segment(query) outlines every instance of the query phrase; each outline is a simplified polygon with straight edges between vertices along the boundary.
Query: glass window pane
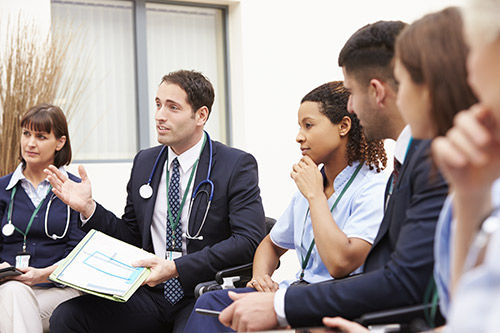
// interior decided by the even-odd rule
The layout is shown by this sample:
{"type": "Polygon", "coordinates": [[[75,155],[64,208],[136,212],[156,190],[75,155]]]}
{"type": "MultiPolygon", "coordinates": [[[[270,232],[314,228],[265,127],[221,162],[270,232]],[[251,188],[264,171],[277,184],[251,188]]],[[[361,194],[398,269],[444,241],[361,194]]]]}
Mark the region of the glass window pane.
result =
{"type": "Polygon", "coordinates": [[[148,86],[150,97],[150,141],[152,145],[157,145],[156,132],[154,121],[154,112],[155,108],[154,99],[159,84],[163,75],[176,70],[183,69],[200,71],[211,81],[215,90],[215,100],[210,117],[205,127],[213,139],[225,142],[226,138],[225,107],[225,64],[223,22],[223,13],[221,9],[150,3],[146,3],[148,67],[148,86]]]}
{"type": "MultiPolygon", "coordinates": [[[[63,26],[76,32],[75,37],[77,41],[67,53],[76,61],[79,57],[89,64],[80,69],[85,73],[79,75],[88,81],[79,109],[75,111],[69,124],[74,158],[82,160],[105,159],[131,159],[137,151],[137,135],[134,50],[133,29],[133,5],[131,1],[89,0],[52,0],[52,21],[57,26],[63,26]]],[[[62,108],[71,101],[61,101],[62,108]]]]}

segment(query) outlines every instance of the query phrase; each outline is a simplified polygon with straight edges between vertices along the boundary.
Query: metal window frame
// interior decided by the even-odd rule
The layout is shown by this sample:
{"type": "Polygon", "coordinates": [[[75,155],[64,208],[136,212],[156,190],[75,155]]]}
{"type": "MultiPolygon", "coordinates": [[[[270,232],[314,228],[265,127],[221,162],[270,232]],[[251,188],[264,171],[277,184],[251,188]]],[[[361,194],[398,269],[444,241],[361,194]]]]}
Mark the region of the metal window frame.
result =
{"type": "Polygon", "coordinates": [[[155,0],[151,1],[139,0],[134,0],[134,10],[135,54],[136,92],[136,99],[137,103],[136,107],[137,123],[137,138],[138,150],[149,147],[149,120],[150,112],[141,112],[141,110],[148,110],[149,106],[148,93],[147,58],[146,6],[146,2],[151,3],[157,3],[202,8],[212,8],[221,10],[223,19],[222,24],[223,33],[224,77],[225,100],[224,103],[225,109],[224,116],[226,144],[232,145],[232,119],[230,82],[229,49],[228,40],[229,42],[228,28],[228,6],[224,5],[165,0],[155,0]]]}
{"type": "MultiPolygon", "coordinates": [[[[225,110],[224,115],[226,145],[231,146],[233,142],[232,131],[232,120],[230,68],[228,22],[228,6],[220,4],[211,4],[181,1],[163,0],[132,0],[132,8],[134,36],[134,70],[136,85],[135,89],[136,99],[136,124],[137,150],[150,147],[150,134],[149,123],[150,112],[146,112],[149,108],[148,83],[147,41],[146,20],[146,3],[156,3],[203,8],[212,8],[222,10],[223,49],[222,53],[224,57],[223,61],[225,98],[224,102],[225,110]]],[[[84,159],[80,160],[74,160],[73,163],[119,163],[130,162],[134,159],[84,159]]],[[[129,2],[131,0],[123,0],[129,2]]]]}

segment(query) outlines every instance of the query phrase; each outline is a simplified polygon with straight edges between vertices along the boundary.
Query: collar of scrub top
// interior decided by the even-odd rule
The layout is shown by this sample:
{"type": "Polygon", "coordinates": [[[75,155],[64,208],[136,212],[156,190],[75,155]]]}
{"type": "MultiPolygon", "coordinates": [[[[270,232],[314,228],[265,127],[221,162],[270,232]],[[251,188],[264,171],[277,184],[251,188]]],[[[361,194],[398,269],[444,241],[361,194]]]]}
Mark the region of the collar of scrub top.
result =
{"type": "MultiPolygon", "coordinates": [[[[5,189],[8,191],[10,190],[20,182],[23,180],[30,181],[24,176],[23,171],[23,167],[21,162],[17,167],[13,173],[11,178],[8,184],[5,189]]],[[[68,178],[68,174],[62,165],[58,170],[63,173],[68,178]]],[[[48,182],[47,178],[42,182],[47,182],[48,184],[48,182]]]]}

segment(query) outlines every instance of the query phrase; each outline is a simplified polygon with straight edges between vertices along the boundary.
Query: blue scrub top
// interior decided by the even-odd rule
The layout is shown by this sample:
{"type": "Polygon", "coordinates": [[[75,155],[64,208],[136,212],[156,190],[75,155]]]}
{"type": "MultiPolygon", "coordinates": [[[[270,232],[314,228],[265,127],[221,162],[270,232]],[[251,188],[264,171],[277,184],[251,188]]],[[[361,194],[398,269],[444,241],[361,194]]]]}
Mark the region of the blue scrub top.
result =
{"type": "MultiPolygon", "coordinates": [[[[375,240],[384,213],[384,193],[389,174],[385,172],[377,173],[364,165],[333,211],[333,217],[340,229],[350,238],[359,238],[371,243],[375,240]]],[[[298,191],[293,197],[289,205],[270,232],[270,237],[274,244],[284,249],[295,249],[300,263],[305,256],[314,236],[311,223],[310,214],[306,215],[309,206],[307,199],[298,191]]],[[[315,245],[305,271],[304,280],[310,284],[332,279],[317,250],[315,245]]],[[[334,193],[328,200],[330,209],[359,164],[356,162],[342,170],[334,181],[334,193]]],[[[299,279],[302,270],[298,270],[295,279],[281,281],[280,288],[287,287],[290,283],[299,279]]],[[[360,272],[363,267],[359,267],[354,273],[360,272]]]]}

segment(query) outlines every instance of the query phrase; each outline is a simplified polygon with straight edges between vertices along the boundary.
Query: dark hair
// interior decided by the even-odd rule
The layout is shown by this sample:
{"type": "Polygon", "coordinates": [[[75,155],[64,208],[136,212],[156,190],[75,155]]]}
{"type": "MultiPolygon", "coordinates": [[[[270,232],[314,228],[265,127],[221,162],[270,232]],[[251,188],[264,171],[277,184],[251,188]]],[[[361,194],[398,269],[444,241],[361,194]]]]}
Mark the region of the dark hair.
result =
{"type": "MultiPolygon", "coordinates": [[[[65,115],[59,107],[49,104],[38,104],[27,111],[22,118],[20,124],[21,128],[28,128],[31,130],[50,133],[52,131],[57,139],[58,139],[65,135],[66,139],[65,144],[61,150],[55,152],[54,165],[58,168],[64,165],[69,165],[72,157],[72,153],[68,128],[65,115]]],[[[26,162],[20,152],[20,159],[24,167],[26,162]]]]}
{"type": "Polygon", "coordinates": [[[349,166],[356,161],[364,162],[368,165],[370,169],[376,168],[377,172],[385,168],[387,160],[386,154],[382,140],[375,140],[367,142],[358,118],[354,113],[348,112],[347,105],[349,97],[349,93],[344,87],[342,81],[334,81],[321,85],[310,92],[302,99],[301,104],[307,101],[320,103],[320,112],[326,116],[333,124],[339,124],[345,116],[351,118],[351,128],[348,134],[347,153],[347,158],[349,166]]]}
{"type": "Polygon", "coordinates": [[[397,38],[396,49],[396,57],[409,73],[412,80],[418,84],[423,84],[428,88],[431,106],[431,116],[435,125],[435,131],[437,135],[445,135],[447,130],[451,128],[455,114],[460,111],[466,109],[478,101],[477,100],[467,82],[466,60],[468,51],[462,32],[462,22],[460,11],[454,6],[441,11],[427,15],[407,27],[397,38]]]}
{"type": "Polygon", "coordinates": [[[395,81],[393,75],[393,65],[392,60],[394,56],[394,46],[397,36],[407,24],[401,21],[378,21],[378,22],[364,26],[353,34],[348,40],[342,49],[339,55],[338,62],[339,66],[344,67],[346,71],[353,74],[360,83],[367,86],[371,79],[375,78],[394,85],[396,87],[395,81]]]}
{"type": "Polygon", "coordinates": [[[207,106],[210,115],[211,110],[214,100],[214,89],[211,83],[204,75],[199,72],[186,70],[180,70],[178,71],[172,72],[164,76],[160,84],[164,82],[178,85],[187,93],[188,102],[195,113],[200,107],[207,106]]]}

